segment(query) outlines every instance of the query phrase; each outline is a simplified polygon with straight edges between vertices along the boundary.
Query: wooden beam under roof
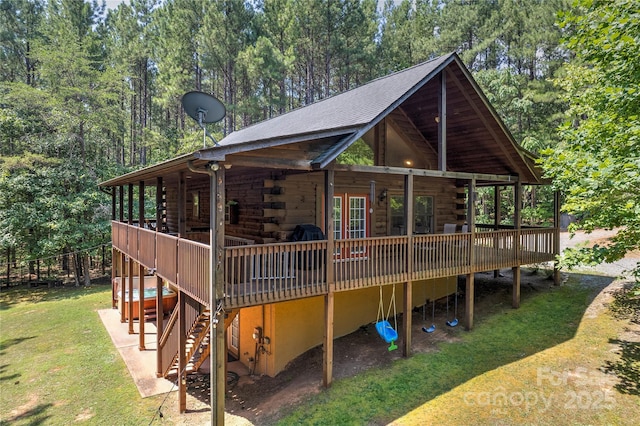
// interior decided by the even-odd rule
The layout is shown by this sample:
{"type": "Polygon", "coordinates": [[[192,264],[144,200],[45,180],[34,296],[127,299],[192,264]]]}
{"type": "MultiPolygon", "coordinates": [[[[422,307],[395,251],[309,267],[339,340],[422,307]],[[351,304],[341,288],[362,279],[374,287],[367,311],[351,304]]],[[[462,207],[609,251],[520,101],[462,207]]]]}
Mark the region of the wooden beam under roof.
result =
{"type": "Polygon", "coordinates": [[[309,171],[313,170],[310,163],[310,160],[298,159],[276,158],[261,156],[256,156],[240,154],[236,154],[227,158],[225,163],[234,166],[281,169],[296,170],[302,170],[309,171]]]}
{"type": "Polygon", "coordinates": [[[346,165],[334,165],[333,168],[336,171],[342,171],[385,174],[408,175],[410,174],[415,176],[430,177],[468,180],[473,179],[490,182],[511,183],[519,182],[519,177],[514,175],[499,175],[478,173],[460,172],[454,172],[420,169],[411,169],[399,167],[394,167],[346,165]]]}

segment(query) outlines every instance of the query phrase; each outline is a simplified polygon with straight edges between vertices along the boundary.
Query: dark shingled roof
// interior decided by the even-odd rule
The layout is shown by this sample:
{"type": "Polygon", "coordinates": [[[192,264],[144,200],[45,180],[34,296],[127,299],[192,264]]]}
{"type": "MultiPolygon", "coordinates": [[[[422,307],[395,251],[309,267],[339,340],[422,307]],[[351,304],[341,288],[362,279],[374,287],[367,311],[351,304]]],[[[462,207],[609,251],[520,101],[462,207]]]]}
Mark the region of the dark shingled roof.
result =
{"type": "MultiPolygon", "coordinates": [[[[291,167],[303,170],[322,169],[328,165],[351,144],[384,119],[402,130],[413,145],[414,150],[410,155],[434,157],[439,149],[439,95],[442,85],[446,85],[446,170],[451,172],[517,176],[522,182],[541,183],[540,171],[535,165],[531,155],[518,145],[469,72],[456,54],[452,53],[375,80],[356,88],[233,132],[220,141],[218,146],[210,147],[104,182],[103,186],[116,185],[132,181],[143,180],[152,183],[154,177],[172,175],[191,166],[201,166],[210,161],[221,161],[235,166],[283,168],[291,167]]],[[[389,144],[388,153],[397,152],[398,147],[389,144]]],[[[434,162],[428,161],[432,171],[434,162]]]]}
{"type": "Polygon", "coordinates": [[[322,133],[344,129],[347,134],[372,122],[413,89],[441,66],[452,58],[453,53],[374,80],[362,86],[297,109],[279,116],[231,133],[220,142],[221,146],[269,140],[288,138],[316,133],[322,133]]]}

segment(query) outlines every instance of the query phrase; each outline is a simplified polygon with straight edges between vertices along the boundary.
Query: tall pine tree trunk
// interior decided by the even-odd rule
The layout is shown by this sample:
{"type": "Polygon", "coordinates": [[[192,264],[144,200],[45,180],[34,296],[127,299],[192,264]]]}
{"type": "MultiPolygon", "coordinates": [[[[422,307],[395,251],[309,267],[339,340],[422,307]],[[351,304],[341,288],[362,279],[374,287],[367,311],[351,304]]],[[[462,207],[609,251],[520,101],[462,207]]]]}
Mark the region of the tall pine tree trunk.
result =
{"type": "Polygon", "coordinates": [[[89,257],[88,253],[85,253],[80,255],[82,260],[84,277],[84,284],[85,286],[89,286],[91,285],[90,272],[89,257]]]}

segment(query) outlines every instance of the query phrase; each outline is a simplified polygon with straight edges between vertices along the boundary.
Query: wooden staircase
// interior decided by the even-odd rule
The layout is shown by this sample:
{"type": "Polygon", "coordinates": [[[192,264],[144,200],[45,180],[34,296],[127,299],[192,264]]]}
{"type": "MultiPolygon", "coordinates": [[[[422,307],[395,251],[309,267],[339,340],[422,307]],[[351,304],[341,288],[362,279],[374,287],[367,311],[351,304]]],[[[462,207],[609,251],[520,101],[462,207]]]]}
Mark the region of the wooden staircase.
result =
{"type": "MultiPolygon", "coordinates": [[[[208,309],[201,313],[190,329],[187,335],[187,341],[185,351],[185,358],[187,359],[186,374],[190,374],[196,372],[209,355],[210,351],[210,323],[211,313],[208,309]]],[[[179,370],[179,358],[177,353],[171,365],[164,377],[175,377],[179,370]]]]}
{"type": "MultiPolygon", "coordinates": [[[[185,351],[185,357],[187,361],[186,370],[186,374],[196,373],[210,354],[211,347],[210,340],[210,335],[211,311],[207,309],[200,314],[192,326],[188,333],[185,351]]],[[[175,377],[179,370],[179,361],[178,354],[176,354],[164,377],[175,377]]],[[[226,330],[240,310],[234,309],[225,314],[223,330],[226,330]]]]}

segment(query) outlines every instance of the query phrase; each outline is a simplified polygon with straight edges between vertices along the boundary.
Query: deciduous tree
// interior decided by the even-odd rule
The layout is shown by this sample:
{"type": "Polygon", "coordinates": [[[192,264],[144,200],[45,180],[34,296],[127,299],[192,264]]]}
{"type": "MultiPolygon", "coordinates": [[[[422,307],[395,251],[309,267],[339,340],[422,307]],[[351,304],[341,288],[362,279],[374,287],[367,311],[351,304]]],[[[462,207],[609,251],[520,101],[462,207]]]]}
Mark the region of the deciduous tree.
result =
{"type": "MultiPolygon", "coordinates": [[[[593,248],[571,251],[564,258],[565,265],[572,266],[581,263],[613,262],[621,258],[628,252],[640,248],[640,60],[640,10],[636,1],[630,0],[603,1],[580,0],[576,10],[563,16],[562,24],[571,34],[567,46],[576,54],[576,61],[566,66],[566,75],[556,83],[563,88],[570,107],[567,115],[571,118],[561,128],[562,143],[554,149],[545,152],[544,168],[549,176],[553,177],[556,187],[565,193],[564,211],[580,216],[579,227],[589,231],[599,228],[616,228],[617,232],[610,245],[598,245],[593,248]]],[[[640,278],[640,263],[635,269],[636,278],[640,278]]]]}

